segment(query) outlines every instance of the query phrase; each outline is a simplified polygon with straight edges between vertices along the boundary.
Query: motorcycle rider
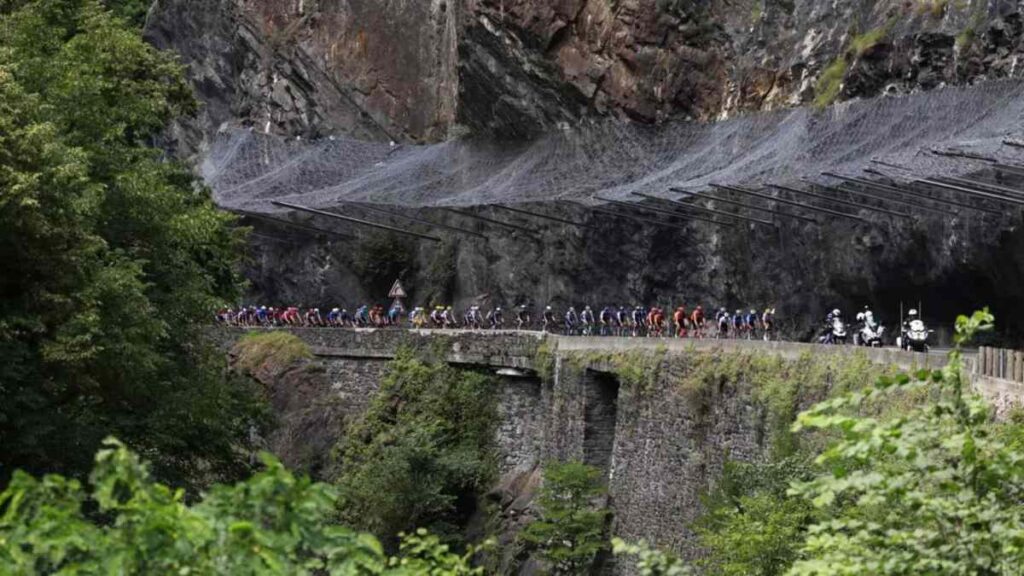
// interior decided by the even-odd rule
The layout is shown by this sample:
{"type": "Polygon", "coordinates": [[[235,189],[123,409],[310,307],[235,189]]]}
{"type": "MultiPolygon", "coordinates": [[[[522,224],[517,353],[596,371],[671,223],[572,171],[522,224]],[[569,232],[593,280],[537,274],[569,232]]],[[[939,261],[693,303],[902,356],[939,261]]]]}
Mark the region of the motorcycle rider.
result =
{"type": "Polygon", "coordinates": [[[910,324],[915,320],[920,320],[920,318],[917,309],[910,309],[907,314],[907,317],[903,321],[902,326],[902,330],[905,335],[910,329],[910,324]]]}
{"type": "Polygon", "coordinates": [[[823,344],[836,344],[833,331],[834,324],[836,320],[842,320],[840,309],[834,309],[826,315],[824,333],[820,339],[823,344]]]}

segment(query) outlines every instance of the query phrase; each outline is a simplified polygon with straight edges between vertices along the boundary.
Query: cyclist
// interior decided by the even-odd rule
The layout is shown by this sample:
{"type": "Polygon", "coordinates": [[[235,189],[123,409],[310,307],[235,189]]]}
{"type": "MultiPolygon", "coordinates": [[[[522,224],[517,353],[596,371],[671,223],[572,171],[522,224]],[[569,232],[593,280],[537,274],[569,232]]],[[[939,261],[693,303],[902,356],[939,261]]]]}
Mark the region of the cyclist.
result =
{"type": "Polygon", "coordinates": [[[641,334],[645,319],[645,314],[643,308],[640,306],[635,306],[633,310],[631,320],[632,336],[636,337],[641,334]]]}
{"type": "Polygon", "coordinates": [[[546,306],[542,318],[542,331],[547,332],[549,328],[554,326],[555,319],[554,318],[554,313],[551,306],[546,306]]]}
{"type": "Polygon", "coordinates": [[[775,308],[766,308],[761,317],[761,322],[763,329],[763,339],[768,342],[771,339],[775,324],[775,308]]]}
{"type": "Polygon", "coordinates": [[[697,305],[691,314],[690,321],[690,325],[695,338],[703,338],[705,334],[706,321],[703,309],[701,305],[697,305]]]}
{"type": "Polygon", "coordinates": [[[570,306],[566,312],[564,317],[565,325],[565,335],[575,335],[579,324],[579,317],[574,307],[575,306],[570,306]]]}
{"type": "Polygon", "coordinates": [[[487,320],[490,328],[494,330],[503,328],[503,315],[502,311],[500,307],[496,307],[487,314],[487,320]]]}
{"type": "Polygon", "coordinates": [[[716,337],[720,339],[727,338],[729,334],[730,317],[724,306],[716,313],[716,322],[718,329],[716,337]]]}
{"type": "Polygon", "coordinates": [[[743,319],[743,326],[747,339],[754,339],[756,335],[758,316],[755,309],[750,309],[743,319]]]}
{"type": "Polygon", "coordinates": [[[531,318],[525,304],[522,304],[518,306],[516,314],[516,322],[518,330],[529,329],[531,322],[531,318]]]}
{"type": "Polygon", "coordinates": [[[588,336],[593,335],[595,320],[594,313],[589,305],[585,307],[580,316],[580,320],[582,325],[582,329],[583,335],[588,336]]]}
{"type": "Polygon", "coordinates": [[[673,314],[673,322],[676,327],[676,338],[687,337],[687,316],[685,306],[681,304],[676,309],[673,314]]]}
{"type": "Polygon", "coordinates": [[[649,315],[650,321],[650,326],[654,337],[664,337],[664,323],[665,317],[664,310],[660,307],[654,307],[649,315]]]}
{"type": "Polygon", "coordinates": [[[626,336],[629,325],[629,316],[628,312],[624,306],[620,306],[616,314],[616,331],[618,336],[626,336]]]}

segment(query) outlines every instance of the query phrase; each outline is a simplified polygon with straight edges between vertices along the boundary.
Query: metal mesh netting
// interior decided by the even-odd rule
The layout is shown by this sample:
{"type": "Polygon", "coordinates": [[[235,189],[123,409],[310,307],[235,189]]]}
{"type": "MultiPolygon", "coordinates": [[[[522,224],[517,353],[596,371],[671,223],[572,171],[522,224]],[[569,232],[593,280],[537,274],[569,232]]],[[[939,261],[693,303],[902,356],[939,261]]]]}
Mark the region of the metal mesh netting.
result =
{"type": "Polygon", "coordinates": [[[858,176],[873,158],[901,165],[923,176],[958,176],[980,169],[980,163],[930,154],[929,150],[959,150],[1012,163],[1024,162],[1024,149],[1003,145],[1004,140],[1023,137],[1024,82],[999,81],[966,88],[947,88],[905,97],[888,97],[840,104],[820,113],[803,108],[748,116],[714,123],[674,123],[656,127],[613,121],[586,123],[525,144],[467,139],[428,145],[394,145],[336,137],[315,141],[287,140],[242,129],[223,132],[217,136],[203,165],[203,173],[219,204],[228,208],[258,212],[278,211],[268,200],[277,199],[322,209],[352,201],[409,206],[456,206],[553,200],[589,201],[593,195],[625,199],[633,192],[657,194],[675,186],[699,190],[711,183],[757,186],[770,183],[791,183],[805,177],[823,183],[822,170],[858,176]]]}

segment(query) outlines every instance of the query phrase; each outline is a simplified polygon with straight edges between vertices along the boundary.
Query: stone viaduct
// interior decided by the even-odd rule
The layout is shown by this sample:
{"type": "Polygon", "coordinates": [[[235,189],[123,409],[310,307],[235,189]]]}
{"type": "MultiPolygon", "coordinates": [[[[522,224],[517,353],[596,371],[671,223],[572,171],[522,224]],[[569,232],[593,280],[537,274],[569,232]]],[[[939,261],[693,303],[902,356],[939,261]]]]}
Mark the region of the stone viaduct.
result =
{"type": "MultiPolygon", "coordinates": [[[[532,332],[513,332],[296,328],[289,330],[307,343],[316,357],[313,368],[265,379],[280,426],[269,444],[289,465],[330,476],[329,450],[344,432],[344,424],[365,410],[387,368],[387,361],[405,347],[465,368],[493,372],[499,385],[499,415],[497,442],[501,479],[488,497],[498,504],[503,522],[513,526],[526,513],[540,477],[540,464],[551,459],[578,459],[606,470],[613,533],[627,539],[643,539],[689,554],[694,548],[688,524],[701,513],[701,497],[714,483],[726,458],[751,460],[766,457],[779,427],[763,397],[764,362],[782,376],[772,382],[807,379],[816,383],[796,388],[791,411],[809,406],[832,386],[842,386],[844,380],[871,378],[871,371],[941,366],[946,354],[911,354],[892,349],[871,349],[779,342],[555,336],[532,332]]],[[[1020,401],[1024,385],[972,376],[976,388],[995,402],[1001,412],[1020,401]]],[[[240,335],[241,329],[221,332],[226,346],[240,335]]],[[[973,372],[973,357],[965,360],[968,373],[973,372]]]]}

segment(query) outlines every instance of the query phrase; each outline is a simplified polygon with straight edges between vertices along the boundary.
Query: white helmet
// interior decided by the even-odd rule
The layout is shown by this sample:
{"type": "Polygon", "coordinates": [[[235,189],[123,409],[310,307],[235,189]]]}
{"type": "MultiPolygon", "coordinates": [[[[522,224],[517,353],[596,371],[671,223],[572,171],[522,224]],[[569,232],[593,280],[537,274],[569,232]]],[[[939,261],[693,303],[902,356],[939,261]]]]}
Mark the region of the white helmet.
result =
{"type": "Polygon", "coordinates": [[[861,312],[856,315],[856,319],[859,321],[860,321],[864,320],[865,316],[865,313],[861,312]]]}
{"type": "Polygon", "coordinates": [[[838,309],[834,309],[832,312],[833,316],[839,316],[841,315],[841,311],[838,309]]]}
{"type": "Polygon", "coordinates": [[[918,315],[918,311],[915,309],[910,309],[908,313],[909,316],[916,316],[918,315]]]}

